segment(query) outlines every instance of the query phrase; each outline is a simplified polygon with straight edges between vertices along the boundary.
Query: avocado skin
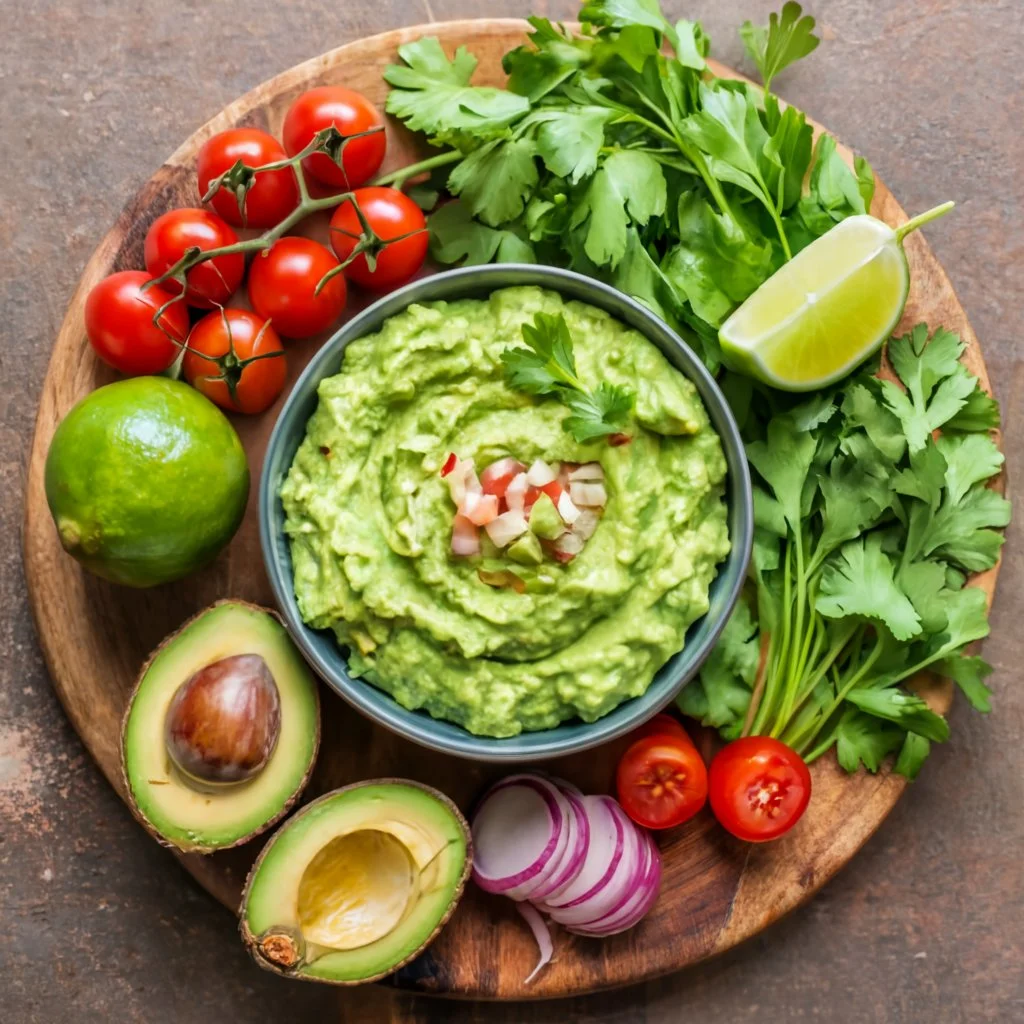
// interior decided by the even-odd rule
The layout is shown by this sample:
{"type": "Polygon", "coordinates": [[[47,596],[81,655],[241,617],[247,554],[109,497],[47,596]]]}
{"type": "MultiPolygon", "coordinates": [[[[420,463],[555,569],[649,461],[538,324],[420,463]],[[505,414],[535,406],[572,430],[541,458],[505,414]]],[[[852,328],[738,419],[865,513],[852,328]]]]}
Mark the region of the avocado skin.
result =
{"type": "Polygon", "coordinates": [[[92,573],[117,584],[142,588],[170,582],[191,574],[213,559],[231,539],[242,521],[249,491],[249,472],[244,450],[233,426],[215,405],[185,383],[158,377],[138,377],[109,384],[91,393],[74,406],[56,430],[47,457],[44,476],[47,499],[63,548],[92,573]]]}

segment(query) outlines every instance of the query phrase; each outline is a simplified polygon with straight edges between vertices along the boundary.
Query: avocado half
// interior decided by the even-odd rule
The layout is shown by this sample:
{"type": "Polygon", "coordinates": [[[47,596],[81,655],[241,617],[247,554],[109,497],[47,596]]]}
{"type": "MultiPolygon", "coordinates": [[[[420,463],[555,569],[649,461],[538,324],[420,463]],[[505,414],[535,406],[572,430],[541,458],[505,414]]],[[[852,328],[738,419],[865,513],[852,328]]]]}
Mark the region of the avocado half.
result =
{"type": "Polygon", "coordinates": [[[259,966],[282,975],[349,986],[378,980],[409,962],[430,943],[455,910],[471,868],[472,851],[469,827],[452,800],[430,787],[399,778],[362,782],[327,794],[306,806],[277,831],[263,850],[248,876],[241,907],[241,937],[259,966]]]}
{"type": "Polygon", "coordinates": [[[222,601],[196,615],[159,646],[142,669],[123,719],[121,742],[123,776],[134,815],[161,842],[187,852],[209,852],[239,845],[279,820],[291,807],[307,783],[315,761],[320,739],[319,699],[316,681],[275,613],[242,601],[222,601]],[[168,753],[165,732],[169,709],[182,684],[208,666],[237,655],[259,655],[273,679],[280,699],[277,740],[259,773],[238,785],[203,785],[181,771],[168,753]]]}

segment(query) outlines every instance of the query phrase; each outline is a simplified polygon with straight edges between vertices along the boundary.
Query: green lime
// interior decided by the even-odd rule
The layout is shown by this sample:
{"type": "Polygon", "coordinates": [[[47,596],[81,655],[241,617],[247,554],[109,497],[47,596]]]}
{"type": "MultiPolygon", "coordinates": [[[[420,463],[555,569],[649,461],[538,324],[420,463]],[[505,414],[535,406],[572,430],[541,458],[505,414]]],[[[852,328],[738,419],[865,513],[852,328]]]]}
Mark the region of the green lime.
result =
{"type": "Polygon", "coordinates": [[[215,405],[186,384],[162,377],[139,377],[103,386],[76,404],[56,430],[47,458],[44,477],[47,498],[63,547],[93,573],[114,582],[139,588],[183,578],[212,559],[230,540],[242,520],[250,481],[245,454],[235,429],[215,405]]]}
{"type": "Polygon", "coordinates": [[[910,272],[901,242],[908,233],[948,211],[954,205],[950,201],[895,229],[869,215],[851,216],[806,247],[765,282],[724,322],[719,334],[724,360],[728,366],[785,391],[810,391],[840,380],[880,347],[900,321],[909,290],[910,272]]]}

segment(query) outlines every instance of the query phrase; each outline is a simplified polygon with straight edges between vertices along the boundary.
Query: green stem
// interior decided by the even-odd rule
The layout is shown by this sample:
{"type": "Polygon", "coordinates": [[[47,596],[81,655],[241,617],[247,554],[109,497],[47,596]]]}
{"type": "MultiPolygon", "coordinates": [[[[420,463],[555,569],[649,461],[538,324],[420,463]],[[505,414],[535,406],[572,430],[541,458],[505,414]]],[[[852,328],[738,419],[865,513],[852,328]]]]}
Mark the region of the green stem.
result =
{"type": "Polygon", "coordinates": [[[774,653],[774,658],[768,666],[762,700],[750,732],[754,735],[763,734],[767,723],[771,720],[778,695],[780,680],[784,679],[789,657],[789,648],[791,641],[790,619],[792,602],[791,583],[792,545],[787,543],[783,578],[782,619],[778,633],[779,641],[774,653]]]}
{"type": "Polygon", "coordinates": [[[402,184],[410,178],[434,169],[457,162],[463,158],[463,154],[458,150],[453,150],[438,154],[419,162],[379,176],[369,184],[375,186],[382,186],[396,184],[402,184]]]}
{"type": "Polygon", "coordinates": [[[943,216],[954,208],[955,201],[947,201],[913,218],[896,230],[896,240],[901,243],[907,235],[930,222],[943,216]]]}

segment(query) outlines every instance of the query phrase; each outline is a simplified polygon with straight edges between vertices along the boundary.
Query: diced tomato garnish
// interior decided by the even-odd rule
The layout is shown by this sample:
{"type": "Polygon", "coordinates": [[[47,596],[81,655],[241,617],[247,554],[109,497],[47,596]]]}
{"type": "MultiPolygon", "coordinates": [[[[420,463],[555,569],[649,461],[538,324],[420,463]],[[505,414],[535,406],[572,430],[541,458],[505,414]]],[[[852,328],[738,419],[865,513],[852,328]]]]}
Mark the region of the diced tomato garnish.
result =
{"type": "Polygon", "coordinates": [[[458,462],[458,456],[453,452],[448,454],[448,456],[440,472],[442,478],[447,477],[454,469],[458,462]]]}
{"type": "Polygon", "coordinates": [[[561,484],[556,480],[544,485],[539,488],[531,486],[527,489],[524,502],[525,510],[527,514],[539,497],[542,492],[547,495],[557,507],[560,498],[563,492],[561,484]]]}
{"type": "Polygon", "coordinates": [[[621,446],[627,444],[632,440],[631,436],[623,433],[617,433],[609,435],[608,440],[609,445],[615,447],[621,446]]]}
{"type": "Polygon", "coordinates": [[[507,457],[490,464],[480,475],[480,480],[484,494],[492,494],[503,498],[510,483],[517,475],[525,470],[524,464],[513,458],[507,457]]]}

